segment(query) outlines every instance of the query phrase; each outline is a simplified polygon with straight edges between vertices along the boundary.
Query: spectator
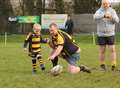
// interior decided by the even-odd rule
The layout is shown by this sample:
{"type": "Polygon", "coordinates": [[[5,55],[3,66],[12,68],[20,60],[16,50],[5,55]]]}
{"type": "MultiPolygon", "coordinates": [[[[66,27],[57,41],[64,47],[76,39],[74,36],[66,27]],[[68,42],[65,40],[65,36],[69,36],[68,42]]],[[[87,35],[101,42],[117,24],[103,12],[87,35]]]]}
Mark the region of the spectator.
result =
{"type": "Polygon", "coordinates": [[[118,23],[119,21],[119,19],[117,15],[115,10],[111,7],[110,8],[110,4],[109,0],[102,0],[101,4],[101,8],[97,10],[95,14],[94,15],[94,19],[96,20],[97,24],[97,33],[98,37],[97,38],[97,42],[99,46],[99,54],[100,62],[100,66],[102,70],[108,70],[106,69],[105,60],[105,53],[107,45],[108,45],[109,50],[110,48],[111,56],[111,70],[114,71],[116,70],[116,56],[115,41],[115,23],[118,23]]]}

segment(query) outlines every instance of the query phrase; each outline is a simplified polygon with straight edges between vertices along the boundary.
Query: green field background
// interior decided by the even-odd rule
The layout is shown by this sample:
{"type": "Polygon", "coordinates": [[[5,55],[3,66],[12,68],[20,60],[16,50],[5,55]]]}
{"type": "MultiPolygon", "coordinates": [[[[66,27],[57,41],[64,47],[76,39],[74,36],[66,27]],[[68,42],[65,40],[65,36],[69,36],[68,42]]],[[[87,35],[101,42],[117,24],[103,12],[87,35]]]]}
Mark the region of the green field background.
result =
{"type": "MultiPolygon", "coordinates": [[[[47,44],[42,44],[42,55],[46,66],[46,70],[45,71],[41,71],[38,65],[37,71],[38,70],[36,75],[32,75],[31,58],[27,56],[27,52],[24,52],[23,47],[23,43],[26,36],[27,35],[9,35],[7,40],[7,44],[5,47],[4,42],[4,36],[0,36],[0,88],[120,88],[120,72],[113,72],[112,73],[110,63],[111,65],[110,58],[111,60],[110,54],[108,49],[106,55],[106,63],[108,67],[108,71],[107,72],[103,72],[99,70],[98,52],[98,48],[99,48],[97,45],[93,44],[91,35],[78,35],[74,36],[74,38],[78,45],[79,46],[81,47],[81,54],[80,52],[81,57],[79,63],[78,61],[78,65],[83,64],[87,65],[88,66],[92,69],[92,73],[91,74],[83,73],[83,72],[76,74],[71,74],[67,72],[67,63],[61,58],[59,58],[59,64],[63,65],[63,71],[60,75],[55,77],[51,75],[50,74],[49,72],[52,66],[50,61],[47,60],[50,50],[47,44]]],[[[117,56],[118,68],[120,65],[120,35],[117,35],[116,38],[116,42],[117,56]]],[[[45,37],[49,37],[47,36],[42,36],[45,37]]]]}

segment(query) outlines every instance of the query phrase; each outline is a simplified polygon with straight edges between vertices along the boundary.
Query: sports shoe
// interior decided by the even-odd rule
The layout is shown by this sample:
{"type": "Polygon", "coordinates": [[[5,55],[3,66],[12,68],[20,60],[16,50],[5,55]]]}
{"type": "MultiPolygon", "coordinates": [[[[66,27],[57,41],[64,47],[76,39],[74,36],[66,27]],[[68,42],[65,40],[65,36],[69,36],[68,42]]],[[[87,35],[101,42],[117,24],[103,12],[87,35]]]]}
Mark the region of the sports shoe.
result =
{"type": "Polygon", "coordinates": [[[102,71],[106,71],[107,69],[105,65],[106,64],[101,64],[100,67],[102,71]]]}
{"type": "Polygon", "coordinates": [[[45,67],[41,67],[41,70],[45,70],[45,67]]]}
{"type": "Polygon", "coordinates": [[[80,66],[80,71],[87,72],[87,73],[91,73],[91,71],[88,67],[84,65],[80,65],[79,68],[80,66]]]}
{"type": "Polygon", "coordinates": [[[115,66],[113,66],[112,65],[111,70],[116,72],[120,72],[120,69],[115,66]]]}
{"type": "Polygon", "coordinates": [[[112,66],[111,69],[113,71],[115,71],[116,67],[117,66],[112,66]]]}
{"type": "Polygon", "coordinates": [[[45,68],[44,64],[41,64],[40,67],[42,71],[46,69],[45,68]]]}
{"type": "Polygon", "coordinates": [[[32,72],[33,76],[34,75],[36,74],[36,70],[33,69],[32,72]]]}

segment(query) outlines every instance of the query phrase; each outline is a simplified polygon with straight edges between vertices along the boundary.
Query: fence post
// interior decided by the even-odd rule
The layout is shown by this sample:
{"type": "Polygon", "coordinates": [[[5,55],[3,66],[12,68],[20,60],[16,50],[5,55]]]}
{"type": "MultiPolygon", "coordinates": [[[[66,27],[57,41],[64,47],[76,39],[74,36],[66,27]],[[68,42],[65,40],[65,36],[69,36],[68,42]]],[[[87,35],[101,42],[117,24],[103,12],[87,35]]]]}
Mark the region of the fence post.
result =
{"type": "Polygon", "coordinates": [[[93,31],[92,33],[93,45],[95,45],[95,33],[93,31]]]}
{"type": "Polygon", "coordinates": [[[6,48],[7,42],[7,32],[5,32],[5,37],[4,40],[5,38],[4,42],[6,48]]]}

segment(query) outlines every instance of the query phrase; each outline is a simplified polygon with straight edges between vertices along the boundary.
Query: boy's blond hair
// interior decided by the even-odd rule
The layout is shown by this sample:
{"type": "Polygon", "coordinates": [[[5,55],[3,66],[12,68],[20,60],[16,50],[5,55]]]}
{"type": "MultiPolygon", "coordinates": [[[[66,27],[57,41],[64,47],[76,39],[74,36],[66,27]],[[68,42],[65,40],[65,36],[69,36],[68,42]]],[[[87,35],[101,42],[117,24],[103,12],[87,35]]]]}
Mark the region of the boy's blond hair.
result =
{"type": "Polygon", "coordinates": [[[42,30],[41,29],[41,25],[37,23],[36,22],[33,26],[33,30],[38,29],[42,30]]]}

